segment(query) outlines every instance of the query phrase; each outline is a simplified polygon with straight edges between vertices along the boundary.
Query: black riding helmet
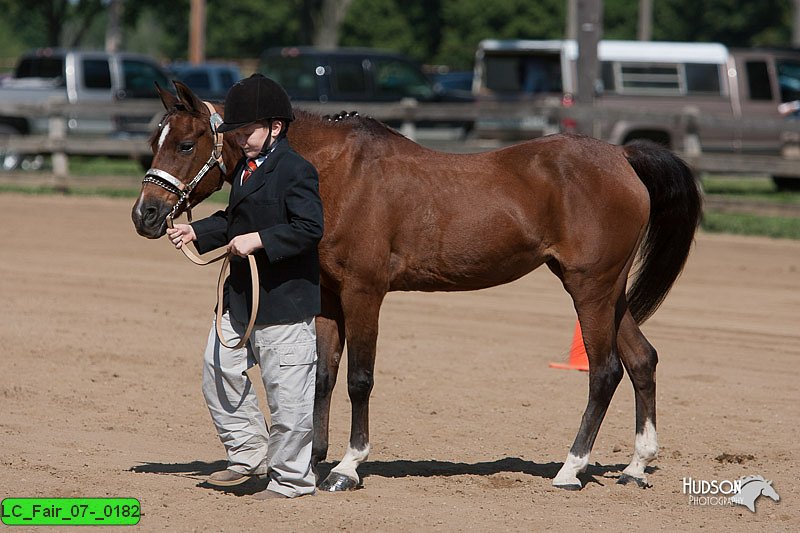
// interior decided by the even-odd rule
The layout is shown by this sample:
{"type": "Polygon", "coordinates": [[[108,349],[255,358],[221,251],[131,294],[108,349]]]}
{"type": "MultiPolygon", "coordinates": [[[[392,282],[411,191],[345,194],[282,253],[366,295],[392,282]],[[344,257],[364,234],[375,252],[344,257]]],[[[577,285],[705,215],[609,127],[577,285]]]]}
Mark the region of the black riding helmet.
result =
{"type": "Polygon", "coordinates": [[[280,119],[287,123],[294,119],[292,108],[289,97],[283,88],[273,80],[257,73],[245,79],[241,80],[231,87],[227,94],[224,106],[224,121],[218,128],[219,132],[228,132],[252,123],[274,119],[280,119]]]}

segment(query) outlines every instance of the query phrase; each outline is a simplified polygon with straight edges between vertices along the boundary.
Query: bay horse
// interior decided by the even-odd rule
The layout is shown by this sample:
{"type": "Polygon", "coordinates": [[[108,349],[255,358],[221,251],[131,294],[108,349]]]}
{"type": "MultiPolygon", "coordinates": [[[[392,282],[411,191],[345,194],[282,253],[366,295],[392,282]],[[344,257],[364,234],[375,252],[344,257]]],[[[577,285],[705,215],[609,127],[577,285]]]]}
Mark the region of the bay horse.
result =
{"type": "MultiPolygon", "coordinates": [[[[552,485],[573,490],[583,487],[577,475],[585,470],[602,421],[625,368],[634,387],[636,420],[633,457],[618,481],[647,486],[645,467],[657,456],[655,379],[657,352],[638,328],[659,307],[681,272],[690,251],[702,211],[701,195],[691,168],[665,147],[641,141],[621,147],[580,135],[553,135],[481,154],[450,154],[424,148],[372,118],[341,115],[334,119],[298,110],[287,134],[294,149],[318,169],[325,227],[319,249],[323,306],[317,321],[319,359],[314,414],[313,465],[327,458],[330,402],[345,344],[348,358],[347,387],[353,410],[347,453],[320,484],[322,490],[349,490],[360,485],[357,467],[369,457],[369,399],[373,384],[380,307],[388,291],[458,291],[482,289],[513,281],[544,264],[557,276],[572,299],[581,327],[589,364],[588,401],[575,439],[552,485]]],[[[177,96],[158,88],[166,113],[152,137],[153,164],[131,213],[138,234],[153,239],[163,236],[168,214],[199,203],[232,178],[231,171],[242,154],[230,135],[223,138],[221,156],[228,170],[214,165],[179,204],[181,193],[158,181],[152,173],[176,177],[180,189],[202,168],[214,146],[213,111],[222,114],[222,105],[203,102],[184,85],[176,82],[177,96]]]]}

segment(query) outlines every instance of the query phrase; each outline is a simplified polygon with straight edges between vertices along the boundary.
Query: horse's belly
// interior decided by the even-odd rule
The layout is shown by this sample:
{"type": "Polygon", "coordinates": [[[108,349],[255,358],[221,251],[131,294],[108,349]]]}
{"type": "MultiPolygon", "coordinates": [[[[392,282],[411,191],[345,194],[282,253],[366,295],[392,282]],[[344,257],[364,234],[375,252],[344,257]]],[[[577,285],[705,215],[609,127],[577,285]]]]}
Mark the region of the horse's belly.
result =
{"type": "Polygon", "coordinates": [[[503,252],[499,250],[489,253],[485,250],[470,249],[458,254],[442,254],[434,256],[403,257],[393,254],[390,263],[390,291],[451,291],[474,290],[496,286],[516,280],[540,266],[548,259],[545,255],[535,250],[527,250],[515,252],[503,252]]]}

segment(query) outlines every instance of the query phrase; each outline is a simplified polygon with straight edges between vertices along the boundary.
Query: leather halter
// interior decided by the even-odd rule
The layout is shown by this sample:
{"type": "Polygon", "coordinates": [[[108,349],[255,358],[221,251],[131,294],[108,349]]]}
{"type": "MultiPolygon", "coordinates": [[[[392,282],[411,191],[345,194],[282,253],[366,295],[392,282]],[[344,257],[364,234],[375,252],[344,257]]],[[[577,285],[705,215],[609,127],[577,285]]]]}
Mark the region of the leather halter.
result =
{"type": "MultiPolygon", "coordinates": [[[[223,134],[217,130],[223,120],[210,103],[203,101],[210,113],[210,123],[214,144],[211,155],[205,164],[190,182],[186,184],[168,172],[153,167],[147,171],[142,183],[152,183],[178,196],[178,200],[166,218],[166,223],[169,228],[173,228],[173,219],[182,205],[186,204],[187,218],[191,221],[191,205],[188,200],[191,193],[201,180],[216,164],[225,175],[227,172],[222,156],[223,146],[223,134]]],[[[217,286],[217,301],[215,327],[219,341],[223,345],[231,349],[238,349],[243,347],[249,339],[254,327],[256,315],[259,304],[259,277],[256,260],[252,254],[248,256],[249,265],[251,274],[252,306],[250,318],[244,334],[238,343],[230,343],[224,339],[221,327],[222,321],[225,274],[230,263],[230,255],[227,251],[215,257],[208,259],[197,256],[184,245],[180,249],[189,260],[198,265],[202,266],[223,260],[217,286]]]]}
{"type": "Polygon", "coordinates": [[[189,201],[189,196],[202,179],[215,165],[219,166],[223,174],[227,173],[226,167],[223,160],[223,134],[217,130],[223,120],[210,103],[203,101],[209,111],[211,131],[214,143],[210,157],[190,182],[185,184],[173,175],[163,170],[156,168],[151,168],[146,172],[142,183],[152,183],[177,196],[178,200],[167,217],[170,222],[178,213],[181,207],[186,204],[187,216],[191,222],[191,205],[189,201]]]}

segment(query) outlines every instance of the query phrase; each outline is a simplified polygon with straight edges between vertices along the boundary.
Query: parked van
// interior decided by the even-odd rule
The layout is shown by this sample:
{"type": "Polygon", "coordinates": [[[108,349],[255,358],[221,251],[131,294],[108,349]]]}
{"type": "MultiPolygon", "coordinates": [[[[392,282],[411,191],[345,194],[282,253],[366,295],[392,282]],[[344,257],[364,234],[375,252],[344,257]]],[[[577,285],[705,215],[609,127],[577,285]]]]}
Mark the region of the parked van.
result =
{"type": "MultiPolygon", "coordinates": [[[[697,43],[618,41],[603,40],[599,43],[600,83],[596,90],[595,104],[599,110],[647,111],[654,113],[677,113],[690,108],[700,115],[724,118],[780,118],[779,104],[800,98],[800,52],[788,50],[731,50],[719,43],[697,43]]],[[[527,101],[555,105],[560,101],[568,103],[576,90],[578,49],[575,40],[483,40],[476,53],[474,91],[482,99],[527,101]]],[[[780,134],[741,128],[709,125],[700,120],[697,131],[702,151],[779,154],[784,144],[780,134]]],[[[621,144],[636,138],[648,138],[675,148],[684,126],[679,123],[628,118],[619,120],[603,119],[599,121],[599,137],[613,143],[621,144]]],[[[529,138],[563,129],[561,125],[542,117],[515,121],[478,121],[476,131],[479,135],[512,138],[529,138]]]]}

